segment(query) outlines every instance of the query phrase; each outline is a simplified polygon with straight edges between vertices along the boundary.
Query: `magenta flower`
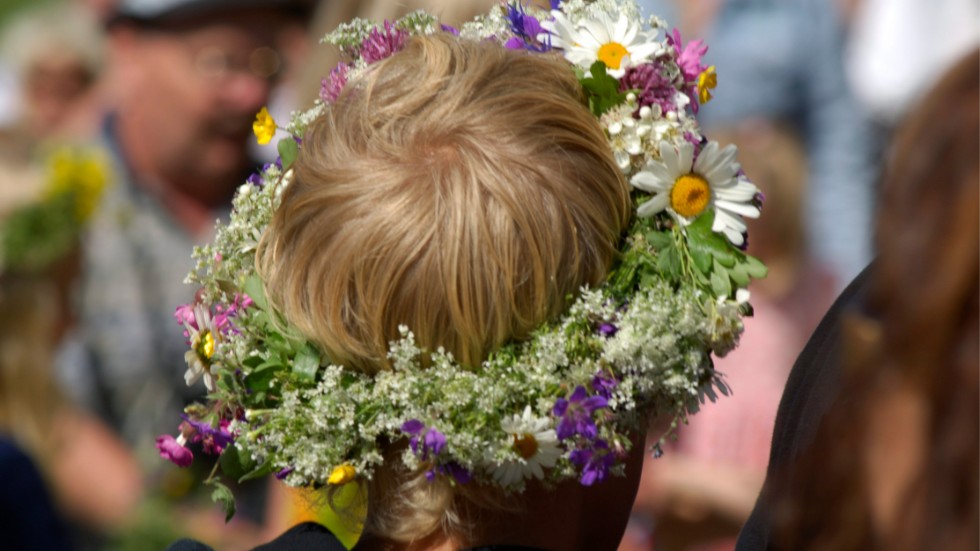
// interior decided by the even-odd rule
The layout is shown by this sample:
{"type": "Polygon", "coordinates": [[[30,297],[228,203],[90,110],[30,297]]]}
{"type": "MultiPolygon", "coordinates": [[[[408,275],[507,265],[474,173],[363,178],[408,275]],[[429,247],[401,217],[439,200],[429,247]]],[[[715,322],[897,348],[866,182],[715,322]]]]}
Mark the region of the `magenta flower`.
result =
{"type": "Polygon", "coordinates": [[[363,42],[360,50],[361,56],[367,64],[372,64],[382,60],[401,50],[410,34],[406,30],[397,28],[392,22],[385,20],[383,31],[376,28],[372,29],[363,42]]]}
{"type": "Polygon", "coordinates": [[[595,439],[597,435],[597,428],[592,418],[593,411],[609,406],[606,398],[599,396],[588,397],[585,387],[578,386],[567,400],[561,397],[557,400],[553,409],[553,415],[560,418],[556,431],[559,440],[564,440],[576,435],[580,435],[590,440],[595,439]]]}
{"type": "Polygon", "coordinates": [[[322,79],[319,97],[326,103],[333,103],[339,96],[347,82],[350,69],[349,65],[341,61],[330,73],[326,78],[322,79]]]}
{"type": "Polygon", "coordinates": [[[619,89],[622,93],[636,89],[638,103],[640,107],[646,106],[659,105],[663,113],[675,111],[676,107],[673,98],[677,91],[672,82],[662,74],[662,66],[657,61],[628,67],[620,80],[619,89]]]}
{"type": "Polygon", "coordinates": [[[677,63],[684,77],[685,82],[691,83],[697,81],[698,77],[706,68],[701,62],[708,49],[701,40],[696,40],[689,42],[686,46],[682,47],[682,42],[680,32],[676,27],[672,32],[667,35],[668,43],[673,46],[677,55],[677,63]]]}
{"type": "Polygon", "coordinates": [[[170,461],[180,467],[187,467],[193,462],[193,455],[191,451],[185,447],[186,440],[183,434],[179,435],[176,439],[168,434],[157,437],[156,442],[156,446],[159,451],[161,457],[170,461]]]}
{"type": "Polygon", "coordinates": [[[232,303],[226,307],[220,305],[215,308],[217,312],[212,321],[213,327],[223,334],[233,333],[239,334],[238,328],[232,323],[232,319],[238,316],[241,311],[246,309],[255,303],[247,294],[237,292],[232,303]]]}

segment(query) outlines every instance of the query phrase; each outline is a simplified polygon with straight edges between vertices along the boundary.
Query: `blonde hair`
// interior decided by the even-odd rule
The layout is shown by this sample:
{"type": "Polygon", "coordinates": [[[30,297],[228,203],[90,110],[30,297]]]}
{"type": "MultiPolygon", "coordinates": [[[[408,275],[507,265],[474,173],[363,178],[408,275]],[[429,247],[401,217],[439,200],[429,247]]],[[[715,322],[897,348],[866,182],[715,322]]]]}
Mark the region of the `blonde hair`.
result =
{"type": "MultiPolygon", "coordinates": [[[[257,263],[271,301],[287,320],[337,363],[371,373],[388,367],[387,351],[403,323],[413,331],[419,344],[431,350],[442,346],[466,366],[476,369],[489,353],[509,340],[526,338],[532,329],[562,313],[569,297],[584,285],[595,285],[604,280],[631,212],[629,189],[615,163],[602,129],[584,104],[580,85],[566,62],[558,58],[507,50],[495,44],[472,42],[441,34],[411,40],[403,51],[371,68],[361,79],[350,82],[336,102],[308,130],[281,204],[260,244],[257,263]]],[[[446,483],[421,480],[421,473],[396,473],[392,470],[375,477],[383,481],[395,475],[398,483],[378,483],[372,489],[366,530],[398,540],[411,540],[457,521],[452,488],[446,483]]]]}

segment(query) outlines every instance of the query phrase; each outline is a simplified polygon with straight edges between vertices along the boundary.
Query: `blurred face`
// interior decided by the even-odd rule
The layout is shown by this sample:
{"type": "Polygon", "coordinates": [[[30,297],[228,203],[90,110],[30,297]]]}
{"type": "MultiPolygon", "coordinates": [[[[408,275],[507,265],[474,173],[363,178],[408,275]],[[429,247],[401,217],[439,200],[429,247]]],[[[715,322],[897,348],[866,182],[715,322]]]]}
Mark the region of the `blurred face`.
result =
{"type": "Polygon", "coordinates": [[[88,89],[92,81],[92,76],[79,59],[75,58],[70,52],[52,52],[40,58],[30,66],[25,76],[23,93],[28,127],[40,133],[55,129],[70,115],[73,108],[88,89]]]}
{"type": "Polygon", "coordinates": [[[196,196],[224,195],[247,167],[246,145],[251,135],[251,124],[257,111],[267,102],[271,86],[283,68],[277,39],[283,20],[273,13],[251,12],[220,21],[203,23],[176,30],[157,30],[124,28],[115,30],[112,43],[121,95],[118,99],[120,142],[129,160],[141,175],[156,178],[196,196]]]}

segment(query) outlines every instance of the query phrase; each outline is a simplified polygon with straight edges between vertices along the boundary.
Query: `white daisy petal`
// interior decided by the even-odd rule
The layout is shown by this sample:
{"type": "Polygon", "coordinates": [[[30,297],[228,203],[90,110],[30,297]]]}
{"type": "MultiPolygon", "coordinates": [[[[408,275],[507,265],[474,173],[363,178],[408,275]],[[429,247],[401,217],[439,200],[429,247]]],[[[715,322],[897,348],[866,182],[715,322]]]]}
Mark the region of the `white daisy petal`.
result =
{"type": "Polygon", "coordinates": [[[722,209],[748,217],[755,218],[760,215],[759,209],[753,205],[744,203],[738,203],[721,200],[717,200],[715,203],[718,208],[722,209]]]}
{"type": "Polygon", "coordinates": [[[637,211],[637,215],[641,217],[648,217],[658,213],[664,211],[669,204],[670,199],[668,194],[664,193],[654,196],[650,199],[638,207],[637,211]]]}

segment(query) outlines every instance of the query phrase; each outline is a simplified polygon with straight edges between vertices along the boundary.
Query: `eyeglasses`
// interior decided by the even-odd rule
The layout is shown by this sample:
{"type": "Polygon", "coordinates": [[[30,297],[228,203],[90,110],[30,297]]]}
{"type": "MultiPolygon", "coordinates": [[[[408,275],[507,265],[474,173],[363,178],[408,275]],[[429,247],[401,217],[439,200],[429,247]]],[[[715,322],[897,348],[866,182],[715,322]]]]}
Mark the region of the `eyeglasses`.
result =
{"type": "Polygon", "coordinates": [[[218,81],[237,75],[248,75],[261,79],[273,81],[280,77],[284,69],[284,62],[280,53],[271,47],[263,46],[255,49],[246,56],[230,53],[216,47],[210,46],[198,49],[194,56],[194,66],[197,73],[206,78],[218,81]]]}

